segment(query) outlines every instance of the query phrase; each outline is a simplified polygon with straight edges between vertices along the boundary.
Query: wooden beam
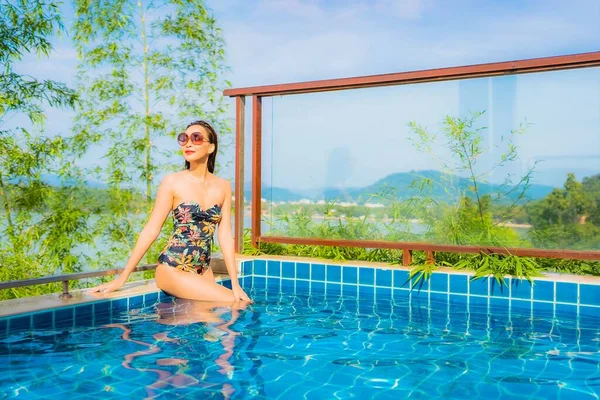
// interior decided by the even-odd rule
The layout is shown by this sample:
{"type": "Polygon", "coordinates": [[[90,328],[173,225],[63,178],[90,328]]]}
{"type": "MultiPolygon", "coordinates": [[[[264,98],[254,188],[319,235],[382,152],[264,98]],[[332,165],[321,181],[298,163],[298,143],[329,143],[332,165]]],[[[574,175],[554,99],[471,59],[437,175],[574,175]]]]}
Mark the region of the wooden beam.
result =
{"type": "Polygon", "coordinates": [[[585,53],[501,62],[444,68],[375,75],[323,80],[283,84],[228,89],[223,92],[225,96],[238,96],[242,95],[267,96],[342,90],[416,83],[475,78],[513,74],[532,73],[536,72],[600,66],[600,51],[585,53]]]}
{"type": "Polygon", "coordinates": [[[236,99],[236,132],[235,155],[235,182],[234,225],[235,251],[240,254],[243,250],[244,230],[244,149],[245,127],[245,96],[238,96],[236,99]]]}

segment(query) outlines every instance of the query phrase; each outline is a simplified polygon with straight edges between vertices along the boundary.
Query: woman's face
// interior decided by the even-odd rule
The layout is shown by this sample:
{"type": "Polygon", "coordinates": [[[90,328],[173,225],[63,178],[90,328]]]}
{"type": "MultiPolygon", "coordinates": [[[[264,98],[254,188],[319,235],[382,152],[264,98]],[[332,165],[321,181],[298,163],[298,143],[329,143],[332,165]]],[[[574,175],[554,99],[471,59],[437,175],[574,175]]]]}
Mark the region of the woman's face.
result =
{"type": "Polygon", "coordinates": [[[205,127],[198,125],[192,125],[184,132],[179,134],[177,139],[185,160],[191,162],[200,160],[209,155],[214,150],[214,146],[210,143],[211,139],[210,133],[205,127]]]}

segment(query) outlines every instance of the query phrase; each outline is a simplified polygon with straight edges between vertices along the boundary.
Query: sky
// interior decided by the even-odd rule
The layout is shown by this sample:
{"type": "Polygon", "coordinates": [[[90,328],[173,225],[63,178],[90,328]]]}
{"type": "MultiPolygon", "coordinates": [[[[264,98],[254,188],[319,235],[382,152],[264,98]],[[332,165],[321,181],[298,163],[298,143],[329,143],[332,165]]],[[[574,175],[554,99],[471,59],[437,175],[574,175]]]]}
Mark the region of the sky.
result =
{"type": "MultiPolygon", "coordinates": [[[[433,148],[434,157],[416,151],[410,142],[411,132],[407,124],[412,120],[433,132],[440,131],[444,116],[465,117],[471,111],[486,111],[476,126],[485,127],[483,144],[490,149],[480,160],[480,171],[486,171],[506,148],[501,139],[522,123],[529,123],[526,133],[514,138],[521,151],[518,160],[493,172],[488,179],[501,182],[508,173],[521,174],[538,161],[538,183],[557,184],[567,167],[582,173],[600,172],[600,68],[378,88],[306,95],[280,96],[264,100],[263,183],[290,189],[307,190],[326,186],[351,187],[368,185],[392,173],[423,169],[440,169],[434,158],[446,158],[448,153],[443,141],[438,141],[433,148]]],[[[231,71],[226,77],[234,87],[240,87],[408,71],[578,53],[600,50],[600,1],[596,0],[352,0],[210,0],[205,3],[213,12],[226,40],[227,63],[231,71]]],[[[62,81],[72,86],[77,58],[70,39],[67,35],[55,41],[55,52],[48,61],[29,57],[18,65],[17,72],[62,81]]],[[[71,125],[72,112],[49,110],[47,131],[64,130],[71,125]]],[[[248,136],[246,151],[246,180],[250,178],[250,141],[248,136]]],[[[229,110],[226,118],[234,119],[234,100],[228,98],[229,110]]],[[[68,29],[73,11],[65,4],[65,21],[68,29]]],[[[232,164],[220,173],[226,177],[233,176],[232,164]]],[[[233,149],[229,149],[221,160],[231,161],[233,149]]]]}

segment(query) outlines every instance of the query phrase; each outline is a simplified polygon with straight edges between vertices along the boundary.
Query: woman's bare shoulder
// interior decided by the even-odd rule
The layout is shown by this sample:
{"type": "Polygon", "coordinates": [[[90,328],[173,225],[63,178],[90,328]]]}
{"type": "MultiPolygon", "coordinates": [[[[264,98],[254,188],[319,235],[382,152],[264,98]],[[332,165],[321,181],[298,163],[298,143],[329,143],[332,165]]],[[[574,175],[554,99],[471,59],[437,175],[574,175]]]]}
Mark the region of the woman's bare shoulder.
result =
{"type": "Polygon", "coordinates": [[[182,179],[182,171],[178,171],[171,173],[167,174],[162,178],[161,185],[164,185],[171,186],[176,183],[182,179]]]}
{"type": "Polygon", "coordinates": [[[214,175],[212,176],[216,179],[215,181],[219,187],[220,188],[225,191],[231,190],[231,182],[228,180],[214,175]]]}

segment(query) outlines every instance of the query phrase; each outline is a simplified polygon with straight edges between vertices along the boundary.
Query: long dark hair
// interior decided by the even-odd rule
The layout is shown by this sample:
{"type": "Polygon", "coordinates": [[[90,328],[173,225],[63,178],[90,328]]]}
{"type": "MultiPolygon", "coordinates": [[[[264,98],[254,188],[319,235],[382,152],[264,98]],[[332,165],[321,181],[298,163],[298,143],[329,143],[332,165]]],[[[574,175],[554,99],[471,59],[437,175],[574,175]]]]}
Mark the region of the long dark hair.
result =
{"type": "MultiPolygon", "coordinates": [[[[191,123],[186,127],[186,129],[192,126],[196,125],[204,127],[209,133],[208,142],[214,144],[214,150],[209,156],[207,164],[207,168],[210,173],[214,173],[216,160],[216,156],[218,151],[218,141],[216,132],[214,128],[207,122],[202,120],[198,120],[191,123]]],[[[189,169],[191,164],[187,161],[185,161],[185,169],[189,169]]]]}

